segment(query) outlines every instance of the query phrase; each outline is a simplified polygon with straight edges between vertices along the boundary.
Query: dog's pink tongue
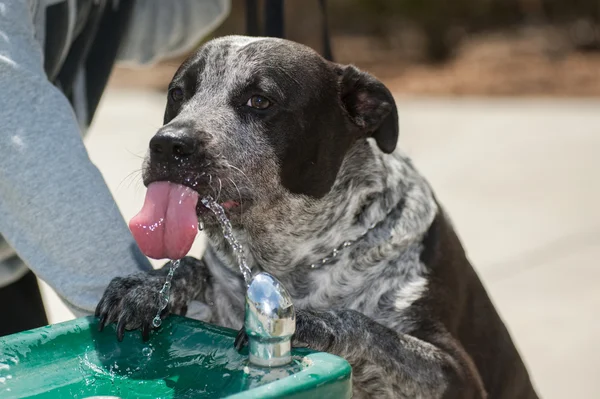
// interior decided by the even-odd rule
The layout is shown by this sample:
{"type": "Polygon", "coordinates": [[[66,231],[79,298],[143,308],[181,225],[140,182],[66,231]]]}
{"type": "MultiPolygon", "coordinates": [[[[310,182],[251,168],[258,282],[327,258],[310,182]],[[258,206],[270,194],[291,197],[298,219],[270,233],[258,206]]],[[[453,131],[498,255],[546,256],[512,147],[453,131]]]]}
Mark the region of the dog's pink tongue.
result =
{"type": "Polygon", "coordinates": [[[198,200],[198,194],[193,190],[184,186],[168,182],[156,182],[149,185],[142,210],[129,221],[129,226],[137,243],[144,254],[149,257],[157,259],[167,258],[172,259],[180,259],[188,253],[198,232],[198,218],[196,212],[196,208],[198,200]]]}

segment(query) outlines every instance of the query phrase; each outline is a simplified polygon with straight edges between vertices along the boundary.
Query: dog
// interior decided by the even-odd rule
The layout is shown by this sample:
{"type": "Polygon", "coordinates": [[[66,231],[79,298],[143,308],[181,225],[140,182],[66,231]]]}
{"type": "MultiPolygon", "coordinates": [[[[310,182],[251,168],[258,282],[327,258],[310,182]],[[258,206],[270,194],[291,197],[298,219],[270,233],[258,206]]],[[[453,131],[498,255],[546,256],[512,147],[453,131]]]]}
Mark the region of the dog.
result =
{"type": "MultiPolygon", "coordinates": [[[[353,398],[479,398],[530,399],[537,398],[524,363],[469,260],[448,218],[429,185],[397,146],[399,132],[397,107],[391,93],[379,80],[353,66],[328,62],[310,48],[284,39],[229,36],[209,41],[181,65],[170,84],[163,126],[152,139],[143,170],[144,185],[167,181],[192,190],[200,197],[211,195],[223,205],[253,273],[265,271],[278,278],[293,296],[298,324],[292,343],[344,357],[353,367],[353,398]]],[[[203,219],[208,243],[203,259],[183,258],[172,282],[172,295],[163,317],[170,313],[184,315],[193,299],[210,307],[208,322],[236,329],[243,327],[245,286],[234,252],[224,238],[217,221],[200,202],[193,217],[203,219]]],[[[158,308],[156,295],[164,282],[167,266],[159,270],[113,279],[95,311],[101,326],[115,322],[119,340],[126,330],[140,329],[147,340],[158,308]]],[[[236,343],[243,345],[243,332],[236,343]]]]}

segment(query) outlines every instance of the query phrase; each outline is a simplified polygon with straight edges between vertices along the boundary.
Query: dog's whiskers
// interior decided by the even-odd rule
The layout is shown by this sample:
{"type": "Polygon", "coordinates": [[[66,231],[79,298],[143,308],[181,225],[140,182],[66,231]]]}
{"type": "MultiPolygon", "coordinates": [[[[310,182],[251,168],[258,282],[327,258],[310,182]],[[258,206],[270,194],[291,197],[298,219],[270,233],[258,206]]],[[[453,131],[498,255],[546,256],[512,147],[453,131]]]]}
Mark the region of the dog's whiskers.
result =
{"type": "Polygon", "coordinates": [[[219,189],[216,199],[217,204],[218,202],[219,201],[222,189],[222,182],[220,178],[217,178],[219,182],[219,189]]]}
{"type": "Polygon", "coordinates": [[[215,189],[212,184],[212,175],[210,174],[208,175],[209,179],[208,185],[212,193],[213,198],[217,197],[216,196],[216,193],[215,189]]]}
{"type": "Polygon", "coordinates": [[[243,211],[243,203],[241,193],[237,185],[232,179],[228,177],[227,179],[230,181],[237,191],[238,192],[240,211],[240,219],[242,219],[243,211]]]}
{"type": "Polygon", "coordinates": [[[238,172],[250,183],[251,183],[251,181],[249,177],[239,168],[235,166],[230,163],[228,163],[228,166],[232,169],[238,172]]]}
{"type": "Polygon", "coordinates": [[[133,171],[123,178],[117,187],[117,190],[119,190],[123,184],[127,182],[127,186],[125,187],[129,188],[134,182],[136,182],[137,178],[141,176],[143,169],[140,168],[133,171]]]}
{"type": "Polygon", "coordinates": [[[127,149],[125,150],[132,156],[140,159],[144,159],[145,154],[141,155],[134,153],[131,151],[127,149]]]}

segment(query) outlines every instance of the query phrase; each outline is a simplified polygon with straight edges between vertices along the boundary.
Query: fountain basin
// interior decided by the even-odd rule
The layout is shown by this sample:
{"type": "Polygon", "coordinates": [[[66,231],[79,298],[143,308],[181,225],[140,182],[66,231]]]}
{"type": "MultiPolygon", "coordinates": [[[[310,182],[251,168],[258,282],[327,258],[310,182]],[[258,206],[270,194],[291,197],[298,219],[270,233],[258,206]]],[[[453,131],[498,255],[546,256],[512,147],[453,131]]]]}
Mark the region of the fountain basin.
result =
{"type": "Polygon", "coordinates": [[[330,354],[315,352],[305,349],[294,349],[292,353],[293,361],[290,365],[271,369],[257,367],[249,364],[247,352],[238,353],[233,347],[236,331],[177,316],[171,316],[164,320],[160,329],[152,333],[149,342],[143,342],[139,331],[127,332],[122,343],[116,340],[115,325],[107,326],[103,332],[98,332],[96,318],[85,317],[0,338],[0,398],[88,398],[96,396],[126,398],[262,398],[321,398],[326,399],[351,398],[351,366],[343,359],[330,354]]]}

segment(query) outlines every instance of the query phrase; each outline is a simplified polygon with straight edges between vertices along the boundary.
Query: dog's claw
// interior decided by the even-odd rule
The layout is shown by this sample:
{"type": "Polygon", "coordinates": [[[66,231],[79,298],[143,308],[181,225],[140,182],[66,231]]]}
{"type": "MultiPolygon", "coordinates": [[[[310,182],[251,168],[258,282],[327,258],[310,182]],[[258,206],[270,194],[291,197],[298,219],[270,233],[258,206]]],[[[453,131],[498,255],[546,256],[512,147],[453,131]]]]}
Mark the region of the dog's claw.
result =
{"type": "Polygon", "coordinates": [[[119,342],[122,342],[124,337],[125,327],[125,319],[123,318],[121,318],[118,323],[117,328],[117,338],[119,342]]]}
{"type": "Polygon", "coordinates": [[[148,341],[150,337],[150,327],[148,323],[144,323],[142,327],[142,338],[144,342],[148,341]]]}
{"type": "Polygon", "coordinates": [[[234,346],[237,351],[239,351],[245,347],[248,343],[248,337],[246,333],[244,328],[243,328],[239,330],[234,342],[234,346]]]}
{"type": "Polygon", "coordinates": [[[106,313],[104,313],[100,316],[98,326],[98,331],[101,332],[103,331],[105,324],[107,316],[106,313]]]}

